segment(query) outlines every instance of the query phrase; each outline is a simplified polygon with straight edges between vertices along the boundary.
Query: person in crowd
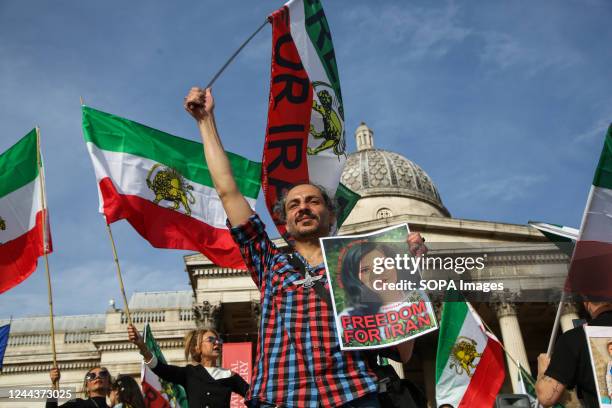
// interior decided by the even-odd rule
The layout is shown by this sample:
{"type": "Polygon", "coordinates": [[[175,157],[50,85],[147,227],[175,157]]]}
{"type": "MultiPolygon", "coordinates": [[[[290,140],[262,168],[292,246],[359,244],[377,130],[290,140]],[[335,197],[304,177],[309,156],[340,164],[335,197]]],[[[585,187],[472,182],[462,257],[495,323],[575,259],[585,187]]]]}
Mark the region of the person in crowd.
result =
{"type": "Polygon", "coordinates": [[[112,408],[145,408],[145,402],[140,388],[136,381],[131,376],[125,375],[120,375],[112,382],[109,397],[112,408]]]}
{"type": "MultiPolygon", "coordinates": [[[[577,388],[577,394],[584,407],[599,407],[596,389],[585,332],[581,325],[564,333],[557,340],[551,358],[546,354],[540,354],[538,358],[538,375],[536,383],[536,391],[539,402],[545,406],[551,406],[559,401],[565,389],[577,388]]],[[[588,325],[597,326],[612,326],[612,303],[591,301],[585,301],[584,306],[591,318],[588,325]]]]}
{"type": "Polygon", "coordinates": [[[204,407],[215,408],[229,407],[232,392],[245,396],[249,387],[242,377],[228,369],[218,367],[218,361],[221,355],[222,341],[217,331],[213,329],[206,329],[192,330],[186,335],[184,343],[185,347],[185,358],[195,363],[182,367],[165,364],[157,359],[148,348],[136,328],[132,325],[128,325],[128,340],[137,346],[146,363],[158,377],[166,381],[183,386],[187,396],[189,408],[200,408],[204,407]]]}
{"type": "MultiPolygon", "coordinates": [[[[293,246],[290,254],[279,250],[267,235],[264,224],[251,208],[237,186],[227,157],[217,131],[214,115],[214,101],[210,89],[192,88],[184,101],[185,110],[195,118],[203,140],[205,158],[215,187],[228,217],[228,224],[254,281],[260,291],[262,304],[256,362],[253,372],[253,383],[247,396],[249,406],[347,407],[380,407],[377,392],[377,378],[363,354],[358,352],[344,352],[340,350],[332,307],[319,295],[315,285],[322,285],[325,290],[329,290],[319,238],[329,235],[335,220],[335,205],[324,189],[312,184],[298,184],[289,189],[280,201],[279,208],[293,246]]],[[[414,248],[413,256],[424,253],[423,239],[417,234],[410,234],[409,242],[414,248]]]]}
{"type": "MultiPolygon", "coordinates": [[[[111,380],[111,376],[108,370],[103,367],[94,367],[87,372],[84,378],[83,388],[86,399],[77,398],[71,400],[59,406],[69,408],[109,408],[106,402],[106,398],[110,390],[111,380]]],[[[54,388],[58,389],[61,376],[59,368],[53,368],[50,372],[50,377],[54,388]]],[[[58,407],[57,399],[48,399],[46,403],[46,408],[54,408],[58,407]]]]}

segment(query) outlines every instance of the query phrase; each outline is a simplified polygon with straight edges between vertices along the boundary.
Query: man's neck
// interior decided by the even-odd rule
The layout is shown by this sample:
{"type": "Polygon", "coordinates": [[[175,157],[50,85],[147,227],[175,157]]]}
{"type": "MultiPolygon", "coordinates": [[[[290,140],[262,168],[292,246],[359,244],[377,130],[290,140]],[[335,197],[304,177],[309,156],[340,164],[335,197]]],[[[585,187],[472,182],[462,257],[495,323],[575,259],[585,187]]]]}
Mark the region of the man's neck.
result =
{"type": "Polygon", "coordinates": [[[105,396],[104,394],[97,392],[94,391],[89,393],[89,398],[106,398],[106,394],[105,396]]]}
{"type": "Polygon", "coordinates": [[[322,250],[320,245],[318,239],[302,241],[295,241],[295,250],[301,255],[305,258],[309,265],[313,266],[318,265],[323,262],[322,250]]]}

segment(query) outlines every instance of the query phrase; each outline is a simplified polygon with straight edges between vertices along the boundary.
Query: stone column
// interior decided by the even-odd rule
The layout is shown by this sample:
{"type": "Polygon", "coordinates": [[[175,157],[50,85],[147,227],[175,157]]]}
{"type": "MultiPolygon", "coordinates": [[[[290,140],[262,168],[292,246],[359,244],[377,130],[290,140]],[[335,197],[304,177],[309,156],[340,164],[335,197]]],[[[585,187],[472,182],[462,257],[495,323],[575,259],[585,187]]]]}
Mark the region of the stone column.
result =
{"type": "Polygon", "coordinates": [[[221,303],[216,304],[212,304],[208,301],[204,300],[201,305],[195,305],[193,309],[197,328],[212,328],[219,331],[220,327],[221,310],[222,306],[221,303]]]}
{"type": "Polygon", "coordinates": [[[577,312],[577,308],[574,302],[564,302],[562,309],[560,321],[561,328],[563,333],[574,328],[573,324],[573,320],[579,318],[577,312]]]}
{"type": "MultiPolygon", "coordinates": [[[[530,372],[528,361],[519,323],[517,317],[516,306],[506,298],[502,298],[499,303],[495,303],[495,308],[501,330],[502,337],[502,341],[507,353],[527,371],[530,372]]],[[[508,368],[508,372],[512,383],[513,393],[519,393],[518,374],[518,368],[509,356],[506,353],[506,359],[508,368]]]]}

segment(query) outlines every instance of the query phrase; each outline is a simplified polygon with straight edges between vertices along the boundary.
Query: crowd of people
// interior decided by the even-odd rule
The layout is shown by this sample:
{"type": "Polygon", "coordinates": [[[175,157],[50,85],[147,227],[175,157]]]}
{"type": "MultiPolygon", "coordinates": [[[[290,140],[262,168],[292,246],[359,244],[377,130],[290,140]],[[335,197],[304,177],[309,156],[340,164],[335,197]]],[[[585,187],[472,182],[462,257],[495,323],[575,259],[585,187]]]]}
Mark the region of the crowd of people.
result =
{"type": "MultiPolygon", "coordinates": [[[[239,191],[217,131],[213,113],[214,102],[210,89],[192,88],[185,99],[185,108],[196,120],[203,140],[205,157],[214,184],[228,217],[228,226],[241,251],[253,279],[260,290],[262,309],[256,361],[250,386],[239,376],[226,369],[217,367],[222,342],[217,332],[211,329],[194,331],[185,338],[185,355],[194,363],[181,368],[157,361],[134,326],[128,326],[128,338],[139,350],[148,366],[161,378],[184,387],[190,407],[228,407],[232,391],[244,396],[247,405],[261,407],[291,406],[308,407],[380,407],[378,382],[386,375],[377,364],[377,357],[360,352],[342,352],[337,338],[333,308],[322,292],[328,293],[329,285],[326,281],[324,264],[319,238],[329,235],[335,220],[335,204],[325,190],[312,184],[299,184],[287,191],[280,204],[287,230],[293,239],[293,251],[288,253],[277,248],[267,235],[264,224],[239,191]],[[315,288],[303,284],[305,277],[315,278],[315,288]]],[[[108,370],[98,367],[89,371],[85,378],[84,388],[87,398],[70,401],[63,405],[69,407],[106,407],[106,396],[112,396],[113,407],[138,407],[142,400],[125,375],[112,382],[108,370]]],[[[378,354],[407,363],[412,354],[413,342],[409,341],[378,354]]],[[[407,239],[412,255],[419,256],[426,252],[422,237],[413,233],[407,239]]],[[[60,380],[59,370],[55,369],[50,373],[54,384],[60,380]]],[[[48,401],[47,407],[58,406],[56,401],[48,401]]],[[[407,401],[411,396],[407,394],[400,399],[407,401]]]]}

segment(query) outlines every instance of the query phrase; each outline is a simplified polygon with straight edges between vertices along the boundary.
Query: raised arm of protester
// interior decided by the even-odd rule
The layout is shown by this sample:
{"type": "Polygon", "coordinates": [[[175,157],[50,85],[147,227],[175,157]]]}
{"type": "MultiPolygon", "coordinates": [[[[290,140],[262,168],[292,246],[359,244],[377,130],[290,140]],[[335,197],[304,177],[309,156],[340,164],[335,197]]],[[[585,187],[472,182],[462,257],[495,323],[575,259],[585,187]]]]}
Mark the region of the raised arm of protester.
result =
{"type": "Polygon", "coordinates": [[[214,115],[214,100],[210,88],[205,89],[194,87],[189,92],[184,101],[185,110],[196,120],[203,141],[205,158],[216,190],[221,200],[230,222],[234,226],[244,223],[253,213],[252,209],[238,188],[231,170],[230,163],[224,149],[217,130],[214,115]]]}

